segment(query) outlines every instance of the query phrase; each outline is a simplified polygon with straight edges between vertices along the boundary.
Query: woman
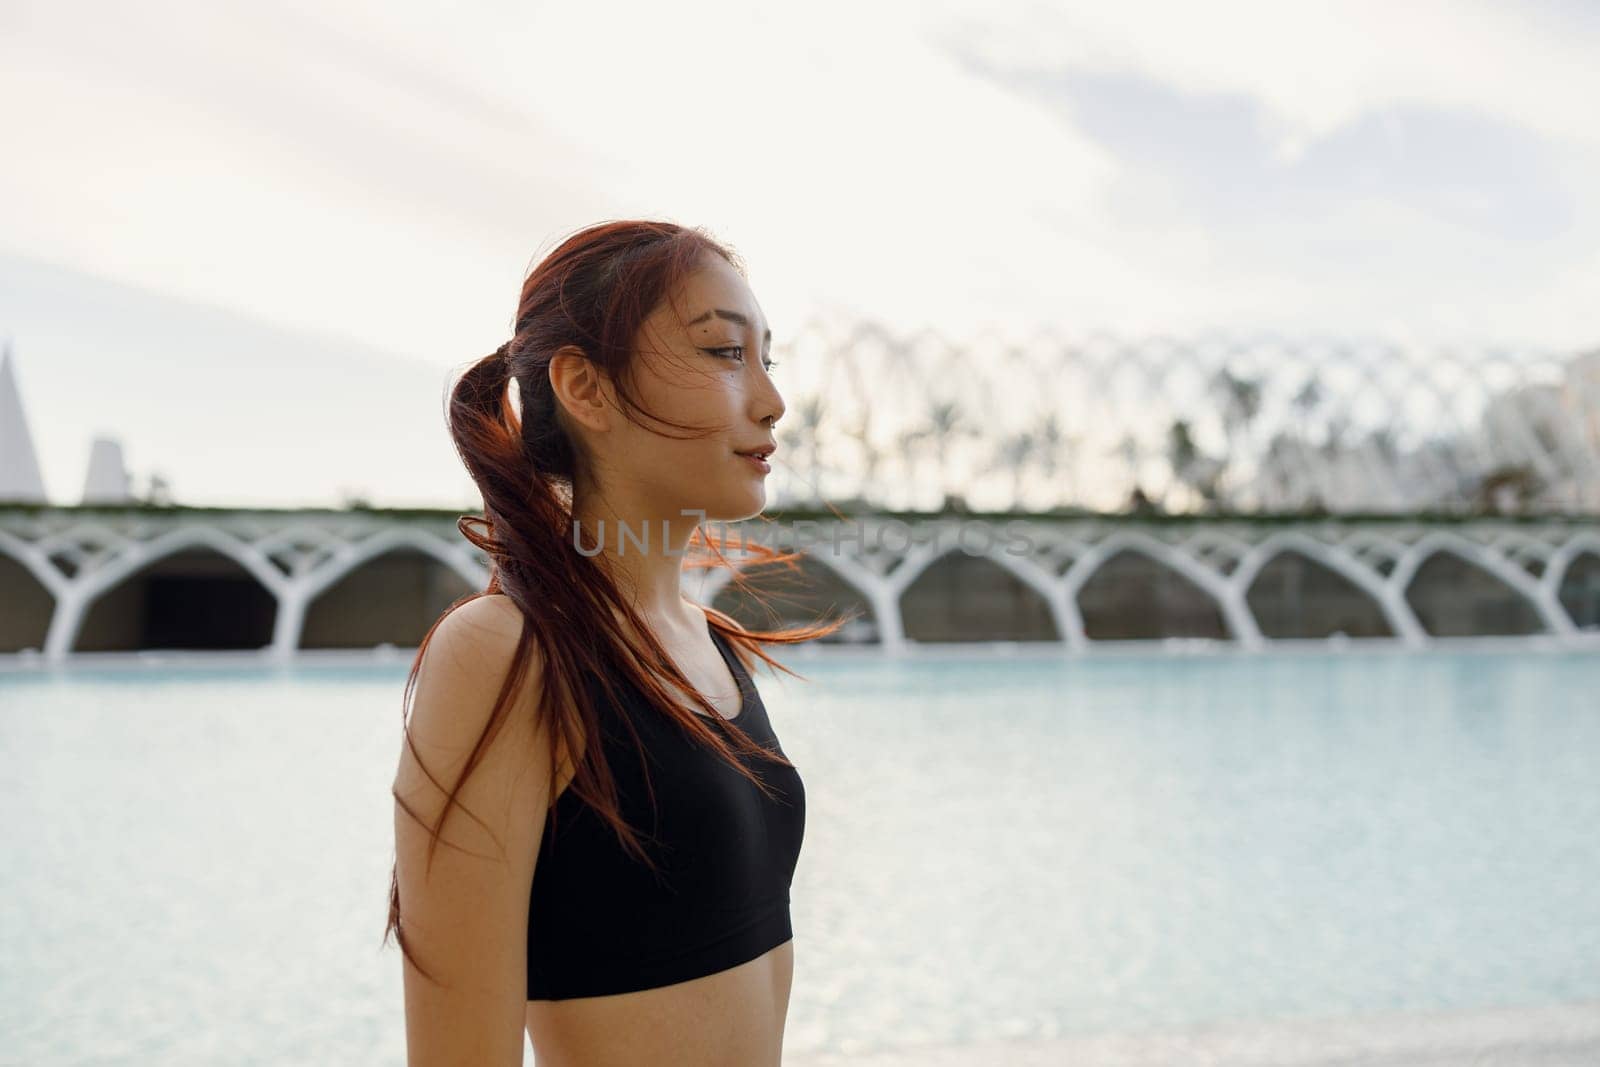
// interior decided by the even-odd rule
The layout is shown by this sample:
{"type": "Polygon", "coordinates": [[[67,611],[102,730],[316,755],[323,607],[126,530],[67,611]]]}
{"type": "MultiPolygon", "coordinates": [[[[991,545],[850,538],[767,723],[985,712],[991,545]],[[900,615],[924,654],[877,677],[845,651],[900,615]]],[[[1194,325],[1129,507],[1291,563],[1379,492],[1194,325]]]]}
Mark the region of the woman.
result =
{"type": "MultiPolygon", "coordinates": [[[[760,513],[783,400],[770,375],[770,330],[733,254],[700,231],[659,221],[604,223],[573,235],[551,252],[524,281],[512,340],[462,375],[450,399],[451,436],[483,495],[484,515],[457,524],[493,561],[488,590],[456,603],[425,636],[406,686],[410,720],[394,783],[396,851],[388,927],[402,947],[409,1064],[520,1065],[525,1029],[541,1067],[778,1065],[794,964],[788,894],[804,830],[804,787],[778,742],[746,667],[763,642],[809,641],[848,621],[751,632],[679,592],[688,547],[706,548],[691,565],[728,562],[700,520],[741,520],[760,513]]],[[[752,544],[768,563],[795,559],[752,544]]]]}

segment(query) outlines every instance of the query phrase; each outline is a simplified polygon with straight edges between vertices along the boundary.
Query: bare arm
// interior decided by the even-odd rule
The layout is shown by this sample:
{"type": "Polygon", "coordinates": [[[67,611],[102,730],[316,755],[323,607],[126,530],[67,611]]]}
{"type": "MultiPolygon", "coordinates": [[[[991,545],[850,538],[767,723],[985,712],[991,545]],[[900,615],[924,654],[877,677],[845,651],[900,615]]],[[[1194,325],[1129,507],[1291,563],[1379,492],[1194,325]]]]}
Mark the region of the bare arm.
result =
{"type": "Polygon", "coordinates": [[[545,724],[533,720],[542,667],[537,649],[507,718],[456,797],[428,868],[429,832],[481,732],[509,668],[522,618],[508,598],[494,594],[474,600],[453,611],[436,629],[418,672],[410,721],[411,736],[436,787],[404,743],[394,783],[397,796],[427,824],[422,826],[395,802],[396,863],[402,929],[413,952],[438,982],[431,981],[408,962],[403,964],[408,1067],[519,1067],[523,1062],[529,898],[552,782],[545,724]]]}

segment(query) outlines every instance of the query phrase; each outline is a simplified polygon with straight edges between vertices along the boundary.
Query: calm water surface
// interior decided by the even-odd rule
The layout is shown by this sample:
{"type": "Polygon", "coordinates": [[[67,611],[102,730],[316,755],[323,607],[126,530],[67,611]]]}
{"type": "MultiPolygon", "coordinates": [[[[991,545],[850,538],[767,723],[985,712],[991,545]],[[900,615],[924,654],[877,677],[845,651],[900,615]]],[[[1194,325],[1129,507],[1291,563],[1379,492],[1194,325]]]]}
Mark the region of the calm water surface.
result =
{"type": "MultiPolygon", "coordinates": [[[[757,675],[776,730],[807,783],[808,825],[793,892],[797,971],[785,1045],[793,1053],[1359,1013],[1553,1004],[1600,996],[1600,654],[1498,651],[1239,657],[793,659],[810,682],[757,675]]],[[[368,1064],[405,1062],[399,950],[381,944],[392,850],[391,780],[399,747],[399,696],[408,662],[362,666],[124,668],[0,675],[0,798],[7,844],[0,882],[0,1062],[22,1064],[368,1064]]]]}

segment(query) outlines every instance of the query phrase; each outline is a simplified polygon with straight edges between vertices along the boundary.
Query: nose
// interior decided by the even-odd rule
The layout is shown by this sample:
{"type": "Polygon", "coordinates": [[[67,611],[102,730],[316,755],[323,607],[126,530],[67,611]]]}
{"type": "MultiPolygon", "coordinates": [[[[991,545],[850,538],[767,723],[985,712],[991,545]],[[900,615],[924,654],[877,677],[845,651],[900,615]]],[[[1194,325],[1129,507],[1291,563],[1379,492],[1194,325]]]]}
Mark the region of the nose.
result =
{"type": "Polygon", "coordinates": [[[764,425],[775,424],[786,411],[786,406],[775,383],[768,372],[763,369],[756,372],[757,384],[753,399],[754,413],[757,422],[764,425]]]}

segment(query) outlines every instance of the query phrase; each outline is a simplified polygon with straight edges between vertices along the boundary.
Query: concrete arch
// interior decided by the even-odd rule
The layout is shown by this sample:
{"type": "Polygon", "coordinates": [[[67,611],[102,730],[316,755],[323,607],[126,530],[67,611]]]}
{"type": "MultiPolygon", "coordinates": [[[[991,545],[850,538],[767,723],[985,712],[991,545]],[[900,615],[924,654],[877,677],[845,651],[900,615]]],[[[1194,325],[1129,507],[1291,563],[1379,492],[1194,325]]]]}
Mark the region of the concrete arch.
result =
{"type": "Polygon", "coordinates": [[[257,543],[257,547],[265,554],[302,542],[309,542],[324,545],[336,545],[342,543],[333,531],[318,527],[309,522],[300,521],[272,533],[257,543]]]}
{"type": "Polygon", "coordinates": [[[1424,632],[1402,597],[1369,567],[1354,559],[1343,546],[1334,547],[1298,531],[1280,531],[1272,534],[1245,554],[1231,577],[1248,601],[1249,591],[1264,567],[1284,551],[1298,552],[1343,578],[1369,597],[1380,612],[1393,634],[1411,640],[1423,638],[1424,632]]]}
{"type": "Polygon", "coordinates": [[[895,573],[896,603],[908,639],[922,641],[1001,640],[1043,640],[1061,642],[1068,639],[1068,630],[1060,615],[1054,585],[1038,567],[1008,554],[970,553],[957,546],[919,560],[914,567],[903,574],[898,567],[895,573]],[[1009,575],[1015,584],[1009,589],[994,587],[983,600],[976,599],[977,591],[969,590],[961,595],[963,612],[978,612],[983,620],[974,626],[962,626],[948,602],[957,590],[935,591],[928,584],[938,580],[940,569],[958,568],[955,581],[961,581],[960,570],[995,568],[1009,575]],[[907,611],[906,601],[924,594],[932,599],[924,611],[907,611]],[[1036,609],[1031,613],[1014,595],[1021,590],[1036,609]],[[1040,637],[1041,623],[1048,625],[1048,635],[1040,637]],[[917,586],[923,586],[926,593],[917,593],[917,586]],[[914,627],[907,621],[916,618],[914,627]]]}
{"type": "Polygon", "coordinates": [[[1482,596],[1472,602],[1459,579],[1451,584],[1457,602],[1447,609],[1435,603],[1420,602],[1414,591],[1416,580],[1423,568],[1435,558],[1453,557],[1471,574],[1473,570],[1497,581],[1529,613],[1518,619],[1514,610],[1511,634],[1525,634],[1543,631],[1569,633],[1573,628],[1570,619],[1553,617],[1548,595],[1542,595],[1531,576],[1483,547],[1451,533],[1433,532],[1418,540],[1398,563],[1389,581],[1404,595],[1408,606],[1429,636],[1478,636],[1508,633],[1503,629],[1490,628],[1482,596]],[[1471,617],[1463,622],[1462,609],[1471,604],[1471,617]]]}
{"type": "MultiPolygon", "coordinates": [[[[959,544],[943,549],[936,543],[915,544],[903,555],[901,563],[883,580],[892,587],[897,598],[930,567],[956,551],[967,552],[959,544]]],[[[1024,558],[992,548],[981,554],[965,553],[980,556],[1011,572],[1018,580],[1026,584],[1047,601],[1052,598],[1053,578],[1036,564],[1024,558]]]]}
{"type": "Polygon", "coordinates": [[[1359,531],[1343,540],[1340,548],[1354,564],[1365,567],[1381,581],[1387,581],[1401,557],[1405,555],[1408,545],[1390,536],[1370,531],[1359,531]],[[1367,562],[1363,555],[1368,549],[1374,549],[1393,562],[1387,574],[1367,562]]]}
{"type": "Polygon", "coordinates": [[[1567,571],[1579,556],[1588,553],[1600,555],[1600,533],[1582,531],[1574,535],[1553,551],[1547,563],[1545,572],[1540,581],[1553,591],[1559,588],[1565,578],[1567,571]]]}
{"type": "MultiPolygon", "coordinates": [[[[1083,621],[1077,602],[1069,593],[1066,578],[1072,567],[1090,548],[1091,543],[1064,531],[1036,521],[1021,520],[1022,533],[1030,547],[1026,553],[1018,554],[1002,549],[1002,558],[1020,565],[1019,576],[1036,576],[1036,587],[1046,590],[1059,631],[1068,650],[1081,651],[1088,647],[1083,621]]],[[[1006,522],[1006,528],[1012,528],[1012,522],[1006,522]]]]}
{"type": "Polygon", "coordinates": [[[58,598],[49,585],[42,581],[26,559],[19,558],[0,546],[0,603],[5,606],[0,612],[0,653],[13,653],[28,649],[43,651],[46,645],[51,618],[57,609],[58,598]]]}
{"type": "Polygon", "coordinates": [[[1145,553],[1126,548],[1107,559],[1083,585],[1076,597],[1084,622],[1086,638],[1091,641],[1192,639],[1227,640],[1229,630],[1219,603],[1195,582],[1145,553]]]}
{"type": "Polygon", "coordinates": [[[1553,564],[1546,569],[1546,584],[1577,630],[1584,632],[1600,632],[1600,536],[1584,534],[1571,540],[1561,548],[1559,569],[1553,564]]]}
{"type": "Polygon", "coordinates": [[[97,602],[132,576],[186,550],[197,549],[207,550],[237,565],[252,578],[272,600],[272,609],[275,615],[287,588],[282,574],[249,545],[207,524],[171,529],[146,543],[119,537],[126,545],[121,554],[103,565],[87,572],[66,586],[46,640],[46,654],[54,658],[63,656],[78,644],[82,627],[97,602]]]}
{"type": "Polygon", "coordinates": [[[40,547],[28,543],[0,529],[0,553],[9,557],[25,570],[58,601],[66,594],[70,581],[49,561],[49,554],[40,547]]]}
{"type": "Polygon", "coordinates": [[[403,543],[366,557],[359,565],[341,568],[339,578],[305,599],[296,646],[300,648],[369,648],[388,645],[400,648],[416,648],[433,625],[455,603],[481,589],[482,583],[469,582],[434,554],[409,543],[403,543]]]}
{"type": "MultiPolygon", "coordinates": [[[[866,601],[872,603],[881,580],[848,557],[842,555],[830,557],[802,550],[806,559],[825,567],[866,601]]],[[[732,581],[733,573],[728,567],[718,566],[704,570],[705,576],[699,586],[702,595],[708,603],[732,581]]],[[[758,562],[753,559],[738,561],[745,563],[758,562]]]]}
{"type": "Polygon", "coordinates": [[[1238,567],[1249,554],[1251,547],[1248,542],[1225,532],[1208,530],[1200,532],[1175,545],[1177,551],[1195,561],[1198,565],[1206,567],[1225,581],[1232,582],[1235,578],[1238,567]],[[1204,551],[1213,548],[1225,550],[1236,562],[1233,571],[1225,572],[1211,567],[1210,563],[1200,560],[1204,551]]]}
{"type": "Polygon", "coordinates": [[[315,545],[332,555],[343,542],[332,530],[318,528],[311,523],[302,521],[272,533],[255,543],[257,550],[277,567],[289,575],[292,581],[302,579],[304,575],[295,573],[292,567],[280,564],[277,558],[278,554],[301,544],[315,545]]]}
{"type": "MultiPolygon", "coordinates": [[[[357,542],[340,545],[332,551],[328,559],[294,583],[279,617],[273,644],[277,656],[287,657],[301,646],[308,611],[314,602],[331,588],[354,575],[364,566],[390,552],[414,551],[430,558],[447,568],[470,588],[481,589],[488,584],[490,571],[432,534],[404,526],[383,528],[357,542]]],[[[409,630],[402,626],[391,633],[369,627],[367,633],[357,636],[363,640],[374,633],[380,634],[375,642],[402,645],[411,640],[409,630]]],[[[402,611],[427,611],[436,599],[423,594],[424,606],[396,609],[402,611]]],[[[447,605],[435,611],[435,618],[447,605]]],[[[363,647],[341,644],[336,647],[363,647]]],[[[315,633],[312,639],[321,642],[315,633]]]]}
{"type": "Polygon", "coordinates": [[[1352,638],[1380,637],[1389,638],[1397,635],[1381,603],[1349,578],[1299,549],[1287,548],[1275,553],[1257,569],[1252,581],[1244,586],[1244,596],[1260,631],[1268,640],[1328,638],[1337,632],[1352,638]]]}
{"type": "Polygon", "coordinates": [[[82,600],[70,646],[73,651],[214,650],[251,650],[269,647],[280,602],[274,592],[233,555],[222,551],[203,537],[183,546],[167,546],[139,561],[137,567],[116,567],[120,577],[114,582],[102,582],[99,572],[93,575],[96,594],[82,600]]]}
{"type": "Polygon", "coordinates": [[[215,528],[205,525],[175,529],[145,543],[130,543],[130,547],[122,556],[87,574],[75,586],[75,593],[88,600],[119,584],[130,575],[182,550],[195,547],[208,548],[238,564],[275,596],[281,596],[287,589],[286,579],[253,546],[215,528]]]}
{"type": "Polygon", "coordinates": [[[1035,548],[1024,557],[1045,576],[1048,581],[1059,589],[1065,571],[1058,569],[1059,562],[1066,560],[1075,560],[1089,549],[1088,543],[1067,533],[1034,523],[1025,523],[1026,534],[1035,548]]]}
{"type": "Polygon", "coordinates": [[[87,540],[103,546],[114,556],[143,547],[138,540],[102,523],[80,520],[60,530],[55,531],[37,546],[45,557],[53,556],[63,546],[77,548],[82,541],[87,540]]]}
{"type": "Polygon", "coordinates": [[[1509,531],[1493,538],[1488,545],[1489,550],[1536,578],[1542,576],[1543,570],[1548,568],[1550,559],[1554,551],[1553,547],[1545,542],[1521,532],[1509,531]],[[1524,559],[1536,559],[1541,565],[1540,575],[1535,575],[1527,569],[1524,559]]]}
{"type": "Polygon", "coordinates": [[[1084,553],[1062,578],[1066,593],[1084,620],[1086,639],[1094,639],[1088,632],[1088,613],[1084,611],[1082,596],[1084,589],[1106,563],[1124,552],[1142,555],[1188,581],[1210,597],[1221,618],[1224,636],[1239,640],[1247,646],[1260,645],[1261,636],[1236,586],[1182,552],[1141,531],[1117,531],[1084,553]]]}
{"type": "Polygon", "coordinates": [[[465,582],[477,586],[486,586],[489,578],[488,570],[463,556],[430,533],[401,527],[384,529],[358,542],[342,546],[328,561],[306,576],[296,589],[308,601],[314,599],[330,586],[372,559],[395,549],[411,548],[431,556],[460,575],[465,582]]]}
{"type": "MultiPolygon", "coordinates": [[[[796,611],[790,613],[769,607],[760,613],[734,581],[734,573],[730,568],[718,567],[703,585],[700,594],[704,602],[731,615],[745,625],[753,627],[784,626],[838,614],[825,600],[828,582],[845,596],[859,602],[867,611],[828,639],[832,642],[865,643],[882,642],[884,629],[882,600],[860,586],[860,574],[853,579],[847,561],[802,550],[799,564],[803,576],[807,569],[824,572],[823,579],[808,581],[802,577],[795,586],[785,586],[776,596],[796,611]]],[[[761,560],[744,560],[744,567],[751,570],[750,578],[758,589],[766,579],[761,560]]],[[[781,574],[788,575],[787,565],[767,565],[782,568],[781,574]]]]}

